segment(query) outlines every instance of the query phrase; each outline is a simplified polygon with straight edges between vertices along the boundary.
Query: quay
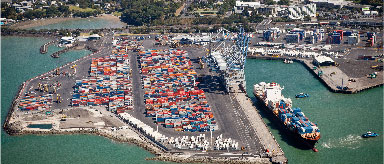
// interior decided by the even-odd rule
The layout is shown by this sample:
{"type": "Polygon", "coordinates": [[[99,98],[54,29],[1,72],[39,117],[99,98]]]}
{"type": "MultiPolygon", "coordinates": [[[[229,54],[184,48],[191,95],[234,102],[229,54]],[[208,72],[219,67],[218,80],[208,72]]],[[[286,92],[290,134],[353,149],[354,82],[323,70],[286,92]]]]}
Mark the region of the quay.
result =
{"type": "Polygon", "coordinates": [[[316,69],[312,69],[316,66],[312,63],[312,59],[306,58],[282,57],[263,56],[255,55],[250,55],[246,58],[254,59],[273,60],[279,60],[283,61],[286,59],[292,60],[299,63],[303,64],[308,71],[309,71],[317,78],[331,91],[337,93],[353,94],[372,88],[376,87],[383,86],[384,82],[383,81],[383,71],[377,71],[377,77],[371,79],[366,76],[358,77],[352,77],[351,75],[347,75],[340,67],[343,67],[344,63],[338,66],[334,66],[318,67],[316,69]],[[338,88],[338,86],[349,87],[346,89],[338,88]],[[318,72],[322,72],[321,76],[318,72]],[[353,79],[355,81],[350,81],[353,79]]]}
{"type": "Polygon", "coordinates": [[[247,93],[241,92],[235,92],[240,90],[237,86],[233,86],[234,90],[235,91],[229,94],[231,94],[235,97],[237,101],[246,114],[247,119],[250,121],[252,127],[255,131],[265,150],[269,150],[268,151],[267,155],[271,157],[271,161],[275,163],[287,163],[288,161],[284,154],[284,153],[280,146],[277,142],[265,123],[262,119],[262,118],[258,111],[261,109],[256,109],[255,105],[253,105],[253,104],[247,93]]]}

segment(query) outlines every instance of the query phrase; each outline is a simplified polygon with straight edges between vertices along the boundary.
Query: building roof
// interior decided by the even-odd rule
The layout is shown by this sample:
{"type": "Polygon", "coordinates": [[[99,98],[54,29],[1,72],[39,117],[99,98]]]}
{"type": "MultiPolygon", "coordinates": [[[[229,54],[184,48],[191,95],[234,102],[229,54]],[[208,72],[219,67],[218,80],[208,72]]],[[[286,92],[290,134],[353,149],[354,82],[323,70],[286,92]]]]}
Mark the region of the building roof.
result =
{"type": "Polygon", "coordinates": [[[89,37],[94,38],[100,38],[101,36],[97,34],[92,34],[94,35],[90,35],[89,37]]]}
{"type": "Polygon", "coordinates": [[[66,40],[66,41],[70,40],[74,40],[74,37],[62,37],[61,40],[66,40]]]}
{"type": "Polygon", "coordinates": [[[315,60],[319,63],[330,62],[334,62],[330,57],[324,56],[319,56],[315,57],[315,60]]]}

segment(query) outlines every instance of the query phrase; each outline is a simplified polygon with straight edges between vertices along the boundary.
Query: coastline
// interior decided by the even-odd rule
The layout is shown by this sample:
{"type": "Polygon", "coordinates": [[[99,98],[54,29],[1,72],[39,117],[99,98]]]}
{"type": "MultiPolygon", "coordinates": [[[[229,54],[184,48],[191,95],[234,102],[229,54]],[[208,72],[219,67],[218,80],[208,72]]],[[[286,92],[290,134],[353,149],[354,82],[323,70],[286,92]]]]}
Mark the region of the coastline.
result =
{"type": "Polygon", "coordinates": [[[74,20],[89,19],[102,19],[110,21],[114,23],[121,23],[126,24],[122,22],[121,22],[119,18],[110,14],[102,14],[98,16],[91,18],[70,17],[66,17],[48,18],[44,19],[32,20],[22,21],[17,23],[10,26],[11,29],[26,29],[34,27],[42,26],[59,23],[61,22],[74,20]]]}
{"type": "Polygon", "coordinates": [[[203,156],[199,157],[186,155],[178,155],[171,152],[165,152],[148,142],[146,142],[140,135],[140,138],[134,137],[123,137],[111,134],[111,131],[106,130],[90,129],[81,129],[77,130],[63,130],[65,131],[51,130],[42,131],[36,130],[24,130],[20,132],[9,134],[13,136],[30,135],[82,135],[80,134],[89,135],[94,135],[104,137],[113,141],[123,143],[133,144],[157,156],[154,157],[146,158],[146,160],[153,160],[170,162],[183,163],[223,163],[244,164],[262,164],[271,163],[269,158],[256,158],[248,159],[250,158],[237,159],[233,159],[226,157],[219,157],[221,158],[213,157],[209,157],[203,156]]]}

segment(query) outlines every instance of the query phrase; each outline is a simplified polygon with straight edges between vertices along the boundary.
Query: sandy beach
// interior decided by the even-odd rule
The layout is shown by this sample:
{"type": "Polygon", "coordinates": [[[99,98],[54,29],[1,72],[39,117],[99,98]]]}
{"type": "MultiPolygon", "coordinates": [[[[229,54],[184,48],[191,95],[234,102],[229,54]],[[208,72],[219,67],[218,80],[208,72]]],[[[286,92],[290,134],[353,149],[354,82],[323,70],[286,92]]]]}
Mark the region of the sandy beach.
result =
{"type": "MultiPolygon", "coordinates": [[[[20,22],[10,26],[11,28],[16,29],[26,29],[39,26],[43,26],[53,24],[62,22],[66,21],[75,20],[86,19],[90,19],[90,18],[69,17],[59,17],[57,18],[49,18],[43,19],[31,20],[20,22]]],[[[92,19],[102,19],[114,22],[115,23],[119,23],[124,24],[126,23],[121,22],[119,18],[115,16],[108,14],[103,14],[93,18],[92,19]]]]}

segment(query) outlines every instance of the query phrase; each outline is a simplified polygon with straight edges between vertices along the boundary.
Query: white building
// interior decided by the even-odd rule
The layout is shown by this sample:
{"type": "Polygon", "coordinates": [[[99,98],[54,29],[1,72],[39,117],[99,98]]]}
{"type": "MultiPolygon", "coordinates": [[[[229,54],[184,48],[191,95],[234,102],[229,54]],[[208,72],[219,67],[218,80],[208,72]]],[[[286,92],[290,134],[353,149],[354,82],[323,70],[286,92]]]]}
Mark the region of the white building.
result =
{"type": "Polygon", "coordinates": [[[344,6],[348,6],[354,3],[350,1],[340,0],[307,0],[311,3],[314,3],[318,5],[318,6],[327,7],[332,7],[336,6],[342,8],[344,6]]]}
{"type": "MultiPolygon", "coordinates": [[[[291,19],[297,20],[304,19],[304,17],[308,16],[312,17],[316,17],[316,4],[312,3],[308,4],[301,4],[288,6],[284,5],[270,5],[260,4],[260,2],[248,2],[236,1],[236,5],[234,7],[234,13],[239,14],[241,14],[245,9],[250,8],[254,9],[258,14],[271,14],[273,18],[274,17],[278,17],[279,16],[284,17],[288,17],[291,19]]],[[[248,10],[250,13],[248,14],[253,14],[248,10]]]]}
{"type": "Polygon", "coordinates": [[[73,37],[62,37],[60,43],[63,44],[73,44],[71,43],[75,42],[76,39],[73,37]]]}
{"type": "Polygon", "coordinates": [[[234,7],[234,11],[237,15],[238,14],[242,13],[245,8],[251,8],[256,9],[261,7],[261,6],[260,2],[248,2],[236,1],[236,5],[234,7]]]}
{"type": "Polygon", "coordinates": [[[318,56],[313,60],[313,64],[319,66],[334,66],[336,64],[330,57],[324,56],[318,56]]]}
{"type": "Polygon", "coordinates": [[[289,6],[288,9],[289,13],[288,17],[291,19],[297,20],[299,19],[303,19],[305,16],[316,17],[316,4],[312,3],[311,4],[301,5],[293,6],[289,6]]]}

